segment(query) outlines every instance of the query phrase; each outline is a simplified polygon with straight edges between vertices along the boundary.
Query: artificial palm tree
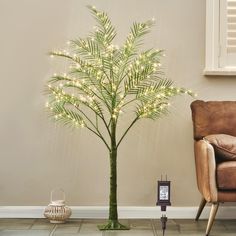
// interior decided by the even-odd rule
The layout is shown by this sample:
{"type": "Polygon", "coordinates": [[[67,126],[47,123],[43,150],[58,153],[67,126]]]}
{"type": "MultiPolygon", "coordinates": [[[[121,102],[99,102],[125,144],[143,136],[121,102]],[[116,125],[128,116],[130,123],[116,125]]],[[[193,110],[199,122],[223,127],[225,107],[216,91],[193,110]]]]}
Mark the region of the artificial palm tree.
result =
{"type": "Polygon", "coordinates": [[[127,38],[121,47],[113,44],[116,32],[107,14],[89,6],[91,12],[97,22],[94,32],[84,39],[80,38],[69,41],[67,50],[50,52],[51,57],[55,56],[64,58],[70,62],[67,73],[60,75],[53,75],[48,83],[48,99],[47,106],[50,112],[56,120],[76,128],[82,127],[86,128],[98,137],[105,145],[109,153],[110,169],[109,222],[105,225],[100,227],[101,230],[108,230],[127,229],[127,227],[120,224],[118,220],[117,203],[117,152],[120,145],[124,138],[135,123],[142,119],[156,119],[167,113],[169,105],[169,100],[173,97],[184,93],[194,95],[191,91],[181,88],[174,87],[173,82],[165,78],[161,70],[160,58],[163,54],[162,50],[149,49],[141,51],[142,39],[149,31],[154,22],[152,20],[142,23],[134,23],[127,38]],[[127,127],[119,137],[117,134],[117,126],[122,116],[133,111],[133,117],[127,127]],[[126,108],[132,106],[132,111],[126,108]]]}

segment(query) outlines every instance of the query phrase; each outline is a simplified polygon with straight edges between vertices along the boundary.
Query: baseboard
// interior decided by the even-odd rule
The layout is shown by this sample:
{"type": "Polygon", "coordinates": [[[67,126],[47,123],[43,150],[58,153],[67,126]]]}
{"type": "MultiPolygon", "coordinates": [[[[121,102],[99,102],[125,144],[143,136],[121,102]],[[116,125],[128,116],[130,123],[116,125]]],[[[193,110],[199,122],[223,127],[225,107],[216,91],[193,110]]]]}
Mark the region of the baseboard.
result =
{"type": "MultiPolygon", "coordinates": [[[[45,207],[39,206],[0,206],[0,218],[44,218],[43,214],[45,207]]],[[[122,206],[118,208],[119,218],[124,219],[132,218],[139,219],[153,219],[158,218],[164,213],[160,211],[160,207],[148,207],[122,206]]],[[[98,206],[71,206],[72,214],[71,218],[95,219],[100,219],[107,218],[108,214],[108,207],[98,206]]],[[[197,211],[198,207],[173,207],[169,206],[166,213],[169,219],[194,219],[197,211]]],[[[236,206],[221,206],[217,214],[216,218],[221,219],[236,219],[236,206]]],[[[209,218],[210,206],[205,207],[201,216],[201,219],[205,219],[209,218]]]]}

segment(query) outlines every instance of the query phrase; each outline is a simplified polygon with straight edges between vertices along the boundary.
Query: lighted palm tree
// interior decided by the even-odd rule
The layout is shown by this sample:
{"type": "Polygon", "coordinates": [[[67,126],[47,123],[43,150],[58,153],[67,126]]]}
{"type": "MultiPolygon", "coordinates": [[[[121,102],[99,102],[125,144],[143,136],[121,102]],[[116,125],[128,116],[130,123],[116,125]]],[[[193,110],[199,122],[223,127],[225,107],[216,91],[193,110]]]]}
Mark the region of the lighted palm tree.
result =
{"type": "Polygon", "coordinates": [[[156,50],[152,49],[141,51],[140,47],[142,43],[143,36],[148,33],[154,22],[152,20],[142,23],[134,23],[131,29],[130,33],[122,46],[113,45],[113,40],[116,35],[116,31],[106,13],[99,11],[94,7],[88,7],[98,24],[95,29],[87,38],[71,40],[68,44],[68,49],[61,51],[54,51],[50,53],[51,57],[55,56],[64,58],[70,62],[67,74],[59,75],[53,75],[48,84],[48,99],[47,106],[55,119],[66,125],[70,125],[77,128],[81,127],[85,127],[102,140],[109,152],[110,164],[110,186],[109,209],[109,219],[108,224],[100,227],[101,230],[122,229],[128,228],[120,224],[118,220],[117,203],[117,152],[120,145],[127,133],[136,122],[142,119],[157,119],[167,112],[169,105],[169,100],[173,97],[184,93],[194,95],[191,91],[181,88],[174,87],[173,82],[163,77],[161,69],[160,58],[162,55],[162,50],[156,50]],[[117,125],[122,117],[131,111],[126,109],[131,106],[133,110],[133,118],[123,132],[121,136],[117,137],[117,125]]]}

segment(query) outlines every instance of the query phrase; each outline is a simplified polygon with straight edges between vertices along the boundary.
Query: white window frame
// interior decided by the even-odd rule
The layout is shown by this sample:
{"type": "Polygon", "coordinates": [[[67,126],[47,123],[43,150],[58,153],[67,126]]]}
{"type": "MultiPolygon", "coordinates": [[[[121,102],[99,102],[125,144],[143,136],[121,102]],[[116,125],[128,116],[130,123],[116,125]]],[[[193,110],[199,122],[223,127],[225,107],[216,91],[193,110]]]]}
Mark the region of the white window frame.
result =
{"type": "Polygon", "coordinates": [[[206,40],[205,47],[206,45],[205,52],[205,64],[204,75],[221,75],[232,76],[236,75],[236,66],[234,67],[223,67],[220,65],[224,64],[219,60],[222,60],[221,54],[221,50],[220,39],[221,38],[220,31],[220,24],[222,24],[220,17],[220,7],[222,3],[221,0],[206,0],[206,40]]]}

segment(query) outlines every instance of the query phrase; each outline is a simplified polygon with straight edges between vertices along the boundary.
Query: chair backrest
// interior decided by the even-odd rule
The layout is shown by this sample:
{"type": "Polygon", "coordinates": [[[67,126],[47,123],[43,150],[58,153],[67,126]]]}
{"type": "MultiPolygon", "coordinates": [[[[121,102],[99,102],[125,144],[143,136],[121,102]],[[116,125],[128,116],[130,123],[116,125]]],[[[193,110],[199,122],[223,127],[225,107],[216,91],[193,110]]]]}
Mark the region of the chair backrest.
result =
{"type": "Polygon", "coordinates": [[[213,134],[226,134],[236,136],[236,101],[208,101],[208,102],[197,100],[191,103],[192,116],[194,133],[194,139],[199,140],[208,135],[213,134]]]}

